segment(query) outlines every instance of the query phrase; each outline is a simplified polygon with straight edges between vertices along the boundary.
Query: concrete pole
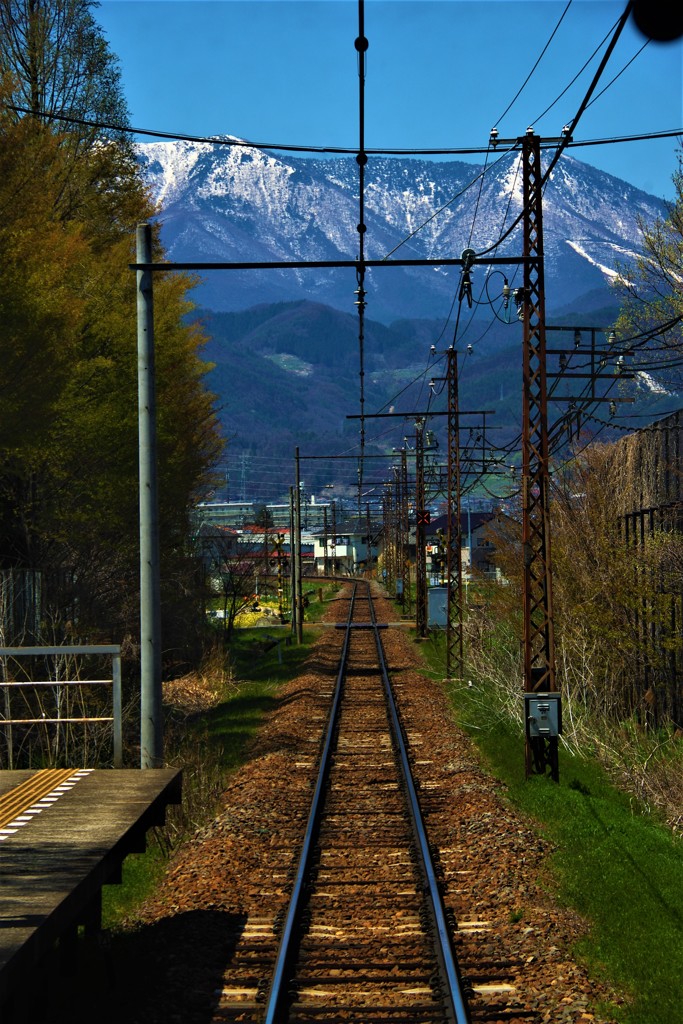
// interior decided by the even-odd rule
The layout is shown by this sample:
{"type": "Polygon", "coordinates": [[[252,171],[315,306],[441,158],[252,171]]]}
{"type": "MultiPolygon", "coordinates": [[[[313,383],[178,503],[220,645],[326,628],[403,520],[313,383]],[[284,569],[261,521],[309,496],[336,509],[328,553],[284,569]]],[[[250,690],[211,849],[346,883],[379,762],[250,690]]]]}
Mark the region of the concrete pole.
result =
{"type": "Polygon", "coordinates": [[[297,591],[296,595],[297,611],[297,641],[300,645],[303,641],[303,621],[304,617],[302,576],[303,572],[302,547],[301,518],[301,492],[299,447],[295,448],[295,512],[296,524],[295,522],[297,557],[297,591]]]}
{"type": "MultiPolygon", "coordinates": [[[[137,270],[138,408],[139,444],[140,596],[141,719],[141,768],[163,767],[163,731],[162,708],[160,582],[155,381],[152,270],[137,270]]],[[[138,264],[152,264],[152,239],[151,226],[147,223],[136,226],[136,259],[138,264]]]]}

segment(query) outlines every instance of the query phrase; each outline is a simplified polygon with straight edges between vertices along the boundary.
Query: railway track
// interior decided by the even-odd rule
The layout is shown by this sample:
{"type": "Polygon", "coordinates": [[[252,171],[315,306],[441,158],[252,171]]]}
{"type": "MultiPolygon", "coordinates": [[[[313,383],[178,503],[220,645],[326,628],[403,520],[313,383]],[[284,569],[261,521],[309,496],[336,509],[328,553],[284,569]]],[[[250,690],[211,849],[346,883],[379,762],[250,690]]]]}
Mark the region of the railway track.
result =
{"type": "MultiPolygon", "coordinates": [[[[383,645],[392,651],[391,635],[375,624],[369,593],[363,587],[348,604],[348,625],[335,631],[334,653],[325,645],[331,661],[315,668],[330,683],[319,687],[315,705],[307,704],[308,752],[296,755],[294,775],[282,779],[282,806],[275,808],[272,833],[258,870],[259,888],[251,893],[262,909],[250,912],[217,992],[211,1021],[304,1024],[339,1022],[411,1024],[537,1024],[548,1019],[542,1000],[525,990],[534,959],[510,953],[508,931],[519,926],[494,920],[478,885],[477,857],[471,852],[480,819],[472,817],[472,804],[481,805],[477,773],[450,758],[447,774],[435,749],[443,740],[423,731],[426,723],[409,687],[398,681],[398,709],[388,700],[392,688],[382,653],[383,645]],[[464,824],[457,821],[461,804],[464,824]]],[[[510,840],[512,850],[526,842],[525,836],[515,834],[510,840]]]]}
{"type": "MultiPolygon", "coordinates": [[[[145,906],[140,924],[117,958],[91,950],[88,968],[70,983],[51,984],[42,1024],[97,1019],[110,1024],[219,1024],[273,1021],[302,1022],[445,1022],[458,1019],[437,938],[447,933],[467,989],[463,1008],[471,1024],[611,1024],[593,1005],[612,994],[596,986],[566,952],[581,933],[581,923],[553,904],[537,881],[549,847],[530,823],[516,815],[452,721],[446,696],[422,670],[413,642],[402,629],[381,630],[414,782],[403,781],[384,696],[386,689],[367,599],[359,595],[348,634],[348,662],[340,673],[340,660],[346,629],[327,629],[316,642],[301,672],[280,690],[249,761],[229,782],[219,814],[179,850],[157,894],[145,906]],[[338,678],[342,679],[339,723],[330,738],[331,763],[323,782],[318,769],[338,678]],[[412,788],[427,830],[421,838],[405,807],[412,788]],[[431,869],[420,865],[419,847],[425,844],[439,855],[431,869]],[[430,907],[428,875],[437,880],[442,912],[430,907]],[[323,813],[311,829],[311,798],[319,788],[323,813]],[[310,830],[312,858],[302,858],[302,837],[310,830]],[[298,888],[302,901],[295,912],[290,898],[298,888]]],[[[328,603],[336,622],[345,617],[345,597],[328,603]]],[[[391,606],[378,595],[376,605],[386,622],[391,606]]]]}
{"type": "Polygon", "coordinates": [[[264,1022],[363,1021],[421,1022],[446,1021],[465,1024],[469,1021],[450,941],[449,930],[386,667],[380,634],[368,588],[356,586],[351,598],[333,704],[305,838],[265,1012],[264,1022]]]}

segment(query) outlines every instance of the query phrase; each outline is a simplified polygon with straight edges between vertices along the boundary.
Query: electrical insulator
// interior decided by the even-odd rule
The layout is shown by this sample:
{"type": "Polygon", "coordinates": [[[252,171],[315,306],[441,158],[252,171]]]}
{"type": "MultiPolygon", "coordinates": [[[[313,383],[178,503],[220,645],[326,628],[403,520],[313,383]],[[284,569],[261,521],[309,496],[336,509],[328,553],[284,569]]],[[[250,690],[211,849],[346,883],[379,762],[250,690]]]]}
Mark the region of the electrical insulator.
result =
{"type": "Polygon", "coordinates": [[[472,355],[473,353],[473,348],[471,344],[468,344],[467,347],[467,353],[468,355],[472,355]]]}
{"type": "Polygon", "coordinates": [[[616,412],[616,403],[613,401],[611,401],[609,407],[610,414],[613,418],[616,412]]]}
{"type": "Polygon", "coordinates": [[[509,304],[510,292],[511,292],[507,278],[504,278],[504,283],[502,291],[503,307],[505,309],[507,309],[509,304]]]}
{"type": "Polygon", "coordinates": [[[517,307],[517,315],[519,320],[524,320],[524,311],[525,293],[523,288],[516,288],[513,294],[513,298],[517,307]]]}
{"type": "Polygon", "coordinates": [[[579,330],[575,330],[574,335],[574,342],[575,348],[579,348],[581,344],[581,333],[579,330]]]}
{"type": "Polygon", "coordinates": [[[462,277],[461,285],[459,293],[459,302],[462,302],[465,298],[470,309],[472,306],[472,286],[469,271],[464,271],[462,277]]]}

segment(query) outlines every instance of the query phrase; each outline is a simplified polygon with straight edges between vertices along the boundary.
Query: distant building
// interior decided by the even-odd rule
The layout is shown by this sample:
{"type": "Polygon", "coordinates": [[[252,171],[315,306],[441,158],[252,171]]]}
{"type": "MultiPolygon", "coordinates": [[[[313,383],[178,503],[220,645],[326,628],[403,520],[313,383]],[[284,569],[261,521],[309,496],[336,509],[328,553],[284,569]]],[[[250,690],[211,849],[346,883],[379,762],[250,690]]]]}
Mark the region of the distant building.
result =
{"type": "Polygon", "coordinates": [[[254,502],[202,502],[197,505],[192,516],[198,528],[205,524],[238,528],[253,520],[255,513],[254,502]]]}
{"type": "Polygon", "coordinates": [[[205,574],[210,575],[220,571],[223,564],[228,560],[235,557],[238,551],[238,535],[236,531],[228,527],[222,526],[216,526],[210,523],[202,523],[194,536],[194,542],[198,550],[205,574]]]}
{"type": "MultiPolygon", "coordinates": [[[[250,501],[244,502],[203,502],[197,505],[194,511],[195,521],[199,524],[204,522],[212,524],[240,528],[252,524],[266,511],[269,524],[274,529],[288,528],[290,524],[290,503],[266,504],[250,501]]],[[[333,516],[331,503],[318,503],[313,495],[309,501],[301,504],[301,522],[303,530],[320,528],[324,527],[326,514],[329,527],[333,516]]]]}
{"type": "MultiPolygon", "coordinates": [[[[494,562],[495,547],[487,535],[487,526],[497,515],[493,512],[472,512],[464,511],[460,516],[461,554],[463,574],[469,578],[475,575],[493,579],[499,579],[499,571],[494,562]]],[[[448,528],[448,515],[442,515],[432,520],[425,533],[427,555],[431,562],[430,577],[434,583],[445,577],[445,539],[448,528]]]]}
{"type": "Polygon", "coordinates": [[[321,575],[348,575],[362,572],[372,567],[377,562],[378,546],[377,530],[373,530],[371,525],[370,543],[368,546],[367,524],[361,528],[357,523],[337,525],[336,533],[320,531],[313,531],[311,535],[314,543],[313,554],[316,570],[321,575]]]}

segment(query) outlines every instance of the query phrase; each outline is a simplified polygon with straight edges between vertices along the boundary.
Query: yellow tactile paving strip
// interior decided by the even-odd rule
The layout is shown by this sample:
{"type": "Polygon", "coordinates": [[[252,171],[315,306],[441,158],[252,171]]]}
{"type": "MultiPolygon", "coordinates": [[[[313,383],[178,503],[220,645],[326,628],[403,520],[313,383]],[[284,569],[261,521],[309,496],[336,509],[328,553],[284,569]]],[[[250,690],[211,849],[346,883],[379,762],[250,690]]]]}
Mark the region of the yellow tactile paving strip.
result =
{"type": "Polygon", "coordinates": [[[0,828],[3,828],[25,810],[50,793],[58,786],[77,773],[79,769],[69,768],[67,769],[47,769],[41,770],[0,798],[0,828]]]}

